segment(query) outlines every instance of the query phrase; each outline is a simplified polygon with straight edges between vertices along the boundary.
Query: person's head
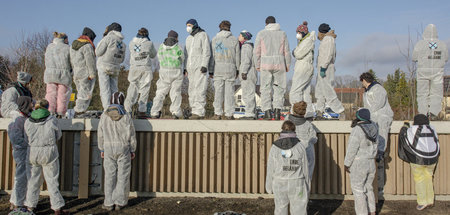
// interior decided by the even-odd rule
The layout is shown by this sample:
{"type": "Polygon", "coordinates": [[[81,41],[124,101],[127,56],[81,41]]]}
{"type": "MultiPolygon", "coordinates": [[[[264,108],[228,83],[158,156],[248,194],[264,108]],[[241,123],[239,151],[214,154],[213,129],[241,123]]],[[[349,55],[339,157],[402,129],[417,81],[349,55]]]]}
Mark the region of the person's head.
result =
{"type": "Polygon", "coordinates": [[[93,30],[88,27],[85,27],[83,30],[82,35],[84,35],[88,37],[89,37],[89,39],[93,42],[96,37],[96,35],[93,30]]]}
{"type": "Polygon", "coordinates": [[[329,32],[331,29],[329,25],[325,23],[322,23],[319,27],[318,29],[319,33],[324,33],[324,34],[329,32]]]}
{"type": "Polygon", "coordinates": [[[49,105],[49,102],[45,99],[40,99],[40,101],[39,99],[35,105],[35,109],[48,109],[49,105]]]}
{"type": "Polygon", "coordinates": [[[58,38],[63,40],[64,42],[64,43],[68,44],[68,36],[64,33],[53,32],[53,34],[54,38],[58,38]]]}
{"type": "Polygon", "coordinates": [[[271,16],[268,16],[265,21],[266,25],[276,23],[276,21],[275,17],[271,16]]]}
{"type": "Polygon", "coordinates": [[[186,23],[186,27],[187,25],[186,29],[188,33],[191,33],[194,29],[198,28],[198,24],[196,20],[194,19],[189,19],[186,23]]]}
{"type": "Polygon", "coordinates": [[[115,22],[114,22],[108,26],[108,31],[114,31],[121,32],[122,30],[122,28],[120,24],[115,22]]]}
{"type": "Polygon", "coordinates": [[[17,100],[17,104],[19,108],[19,110],[23,113],[27,115],[33,110],[33,103],[31,98],[27,96],[20,96],[17,100]]]}
{"type": "Polygon", "coordinates": [[[244,30],[240,32],[238,39],[240,42],[244,42],[251,39],[252,38],[252,34],[249,32],[245,30],[244,30]]]}
{"type": "Polygon", "coordinates": [[[143,27],[139,29],[137,35],[137,37],[142,38],[147,38],[149,37],[149,33],[147,29],[143,27]]]}
{"type": "Polygon", "coordinates": [[[361,121],[370,121],[371,117],[370,115],[370,111],[369,110],[365,108],[363,108],[359,109],[356,113],[356,118],[360,120],[361,121]]]}
{"type": "Polygon", "coordinates": [[[371,83],[375,81],[375,77],[370,73],[369,72],[365,72],[360,75],[360,80],[363,86],[363,87],[367,89],[370,85],[371,83]]]}
{"type": "Polygon", "coordinates": [[[296,128],[294,123],[288,120],[286,121],[282,124],[282,131],[287,132],[295,132],[295,130],[296,128]]]}
{"type": "Polygon", "coordinates": [[[17,74],[17,82],[18,82],[23,85],[27,87],[28,85],[29,87],[29,85],[32,80],[32,75],[28,73],[20,71],[17,74]]]}
{"type": "Polygon", "coordinates": [[[176,31],[172,30],[168,32],[168,37],[170,38],[174,38],[178,40],[178,33],[176,31]]]}
{"type": "Polygon", "coordinates": [[[429,125],[430,123],[430,122],[427,116],[423,114],[419,114],[414,117],[413,125],[429,125]]]}
{"type": "Polygon", "coordinates": [[[116,92],[111,95],[111,104],[124,105],[125,97],[123,93],[121,92],[116,92]]]}
{"type": "Polygon", "coordinates": [[[221,31],[230,31],[231,27],[231,23],[227,20],[223,20],[219,25],[220,32],[221,31]]]}
{"type": "Polygon", "coordinates": [[[306,21],[304,21],[303,24],[298,26],[296,30],[297,34],[297,39],[299,39],[299,40],[304,37],[309,33],[308,26],[307,28],[308,22],[306,21]]]}
{"type": "Polygon", "coordinates": [[[303,117],[306,113],[307,103],[303,101],[295,103],[294,104],[292,110],[293,108],[293,114],[296,115],[303,117]]]}

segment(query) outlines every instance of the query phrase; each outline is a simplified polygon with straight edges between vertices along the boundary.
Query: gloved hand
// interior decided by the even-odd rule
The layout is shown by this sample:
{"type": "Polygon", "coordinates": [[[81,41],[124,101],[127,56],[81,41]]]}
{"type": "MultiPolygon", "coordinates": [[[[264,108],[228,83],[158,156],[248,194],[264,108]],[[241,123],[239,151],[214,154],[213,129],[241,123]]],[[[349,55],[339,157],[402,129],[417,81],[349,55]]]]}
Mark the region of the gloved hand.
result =
{"type": "Polygon", "coordinates": [[[89,75],[88,80],[92,80],[95,79],[95,74],[94,76],[90,76],[89,75]]]}
{"type": "Polygon", "coordinates": [[[209,75],[210,78],[212,79],[214,75],[214,74],[210,72],[209,75]]]}
{"type": "Polygon", "coordinates": [[[206,73],[207,72],[207,68],[205,67],[201,67],[201,71],[202,73],[206,73]]]}
{"type": "Polygon", "coordinates": [[[243,80],[247,80],[247,74],[245,73],[246,74],[242,73],[241,75],[243,80]]]}
{"type": "Polygon", "coordinates": [[[326,68],[322,68],[321,66],[320,71],[320,75],[322,78],[326,77],[326,68]]]}
{"type": "Polygon", "coordinates": [[[379,162],[384,159],[384,152],[382,151],[378,151],[376,157],[376,162],[379,162]]]}

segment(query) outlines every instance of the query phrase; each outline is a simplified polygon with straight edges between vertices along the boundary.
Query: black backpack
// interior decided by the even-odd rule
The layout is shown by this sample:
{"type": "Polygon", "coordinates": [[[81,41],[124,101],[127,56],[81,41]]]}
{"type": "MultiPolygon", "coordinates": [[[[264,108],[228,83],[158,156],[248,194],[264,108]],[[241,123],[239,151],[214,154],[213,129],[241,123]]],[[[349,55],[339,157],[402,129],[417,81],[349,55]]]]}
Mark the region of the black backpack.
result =
{"type": "Polygon", "coordinates": [[[399,158],[406,162],[411,163],[422,165],[429,165],[437,163],[440,153],[439,141],[434,130],[431,126],[427,125],[419,125],[414,135],[412,142],[408,139],[408,130],[413,128],[402,127],[399,136],[398,143],[399,141],[398,150],[398,154],[399,158]],[[419,144],[421,145],[426,144],[435,144],[434,151],[423,151],[418,148],[419,144]],[[429,132],[425,133],[422,131],[425,127],[429,132]],[[426,137],[429,140],[425,140],[426,137]]]}

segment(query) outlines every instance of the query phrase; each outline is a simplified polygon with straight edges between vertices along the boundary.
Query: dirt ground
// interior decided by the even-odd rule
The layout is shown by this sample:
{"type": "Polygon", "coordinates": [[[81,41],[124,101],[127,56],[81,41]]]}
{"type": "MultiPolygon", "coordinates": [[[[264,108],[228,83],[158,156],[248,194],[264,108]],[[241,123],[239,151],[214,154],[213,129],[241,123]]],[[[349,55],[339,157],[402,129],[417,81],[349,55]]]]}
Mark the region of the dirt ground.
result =
{"type": "MultiPolygon", "coordinates": [[[[129,206],[120,211],[109,212],[109,214],[131,214],[174,215],[212,215],[216,212],[234,211],[240,213],[244,213],[248,215],[265,215],[273,214],[274,204],[273,199],[236,199],[214,198],[194,198],[190,197],[168,198],[144,198],[131,198],[129,201],[129,206]]],[[[433,208],[427,209],[423,212],[420,212],[415,209],[416,201],[387,201],[378,205],[379,210],[381,208],[381,214],[399,215],[404,214],[412,215],[417,214],[450,214],[450,202],[446,201],[437,201],[433,208]]],[[[308,214],[354,214],[353,201],[327,200],[312,200],[310,202],[308,214]]],[[[82,200],[75,198],[65,198],[66,202],[66,209],[73,214],[108,214],[101,206],[103,202],[103,197],[98,197],[82,200]]],[[[49,203],[49,198],[46,197],[41,199],[35,212],[40,215],[48,214],[52,214],[49,203]]],[[[9,210],[9,195],[4,195],[0,197],[0,214],[8,214],[9,210]]]]}

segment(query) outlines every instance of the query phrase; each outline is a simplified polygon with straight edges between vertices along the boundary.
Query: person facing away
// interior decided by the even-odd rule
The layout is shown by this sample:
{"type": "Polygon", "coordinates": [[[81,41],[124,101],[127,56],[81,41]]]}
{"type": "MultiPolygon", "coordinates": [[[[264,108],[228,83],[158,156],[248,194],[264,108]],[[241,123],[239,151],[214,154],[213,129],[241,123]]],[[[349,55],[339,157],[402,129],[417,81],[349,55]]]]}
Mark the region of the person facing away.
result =
{"type": "Polygon", "coordinates": [[[97,45],[95,52],[97,57],[97,66],[99,81],[100,94],[102,105],[104,110],[108,108],[110,104],[110,98],[113,93],[118,91],[118,76],[121,69],[119,64],[123,63],[125,56],[126,45],[123,41],[124,37],[122,33],[121,34],[122,29],[121,25],[115,22],[107,27],[103,35],[104,36],[97,45]]]}
{"type": "Polygon", "coordinates": [[[318,39],[320,40],[320,44],[318,52],[317,61],[317,71],[318,71],[316,87],[315,92],[315,96],[317,100],[316,106],[316,110],[318,116],[322,116],[326,106],[329,106],[333,112],[340,113],[341,118],[345,117],[342,112],[344,112],[344,108],[338,98],[334,89],[335,65],[334,65],[336,58],[336,46],[335,41],[336,35],[332,29],[326,23],[322,23],[319,27],[318,39]]]}
{"type": "Polygon", "coordinates": [[[96,62],[94,39],[96,38],[96,34],[89,28],[85,27],[80,37],[72,42],[72,46],[70,50],[70,59],[73,70],[73,80],[77,89],[77,96],[74,109],[75,111],[75,117],[79,117],[85,113],[89,106],[92,98],[92,94],[94,89],[96,73],[97,73],[96,62]]]}
{"type": "Polygon", "coordinates": [[[157,88],[151,111],[152,118],[160,118],[164,100],[167,94],[169,93],[171,101],[170,111],[173,119],[177,119],[181,118],[183,114],[181,108],[182,97],[181,94],[181,88],[184,76],[182,68],[185,58],[183,50],[178,43],[178,33],[172,30],[168,34],[168,36],[160,46],[158,50],[158,59],[160,63],[159,78],[156,84],[157,88]]]}
{"type": "Polygon", "coordinates": [[[253,59],[253,50],[254,44],[250,41],[253,35],[249,32],[245,30],[240,32],[238,39],[241,50],[241,57],[239,70],[240,76],[239,75],[242,91],[242,100],[245,105],[245,111],[244,116],[239,119],[243,120],[252,120],[256,119],[256,100],[255,96],[256,90],[257,76],[255,66],[253,59]]]}
{"type": "Polygon", "coordinates": [[[305,117],[307,113],[307,106],[308,104],[304,101],[302,101],[294,104],[292,110],[292,114],[289,114],[286,118],[286,120],[292,121],[296,127],[296,134],[304,148],[305,148],[307,157],[309,173],[309,180],[312,180],[314,170],[315,162],[315,153],[314,146],[318,140],[316,131],[309,119],[305,117]]]}
{"type": "Polygon", "coordinates": [[[286,89],[286,74],[289,70],[291,62],[291,58],[289,45],[286,33],[280,29],[280,24],[278,24],[273,16],[267,17],[265,22],[266,24],[265,28],[258,33],[255,40],[255,47],[253,52],[256,70],[260,72],[261,92],[261,105],[262,109],[265,113],[264,118],[268,120],[275,118],[275,120],[280,120],[281,112],[284,102],[284,96],[286,89]]]}
{"type": "Polygon", "coordinates": [[[224,114],[224,119],[230,120],[233,119],[235,103],[234,94],[234,89],[235,81],[238,76],[240,63],[240,48],[238,39],[232,35],[230,30],[231,24],[229,21],[225,20],[219,24],[220,31],[212,40],[211,44],[212,50],[212,55],[210,63],[210,74],[214,74],[214,89],[215,93],[213,106],[215,115],[213,119],[220,120],[224,114]]]}
{"type": "Polygon", "coordinates": [[[8,126],[7,131],[10,141],[12,148],[12,153],[15,163],[15,168],[14,185],[11,194],[10,201],[11,205],[11,209],[20,209],[24,207],[24,202],[26,197],[27,189],[27,182],[30,175],[30,167],[28,159],[28,140],[25,134],[24,127],[25,122],[28,118],[30,114],[33,109],[33,103],[31,98],[26,96],[20,96],[17,100],[17,104],[19,108],[20,115],[15,118],[8,126]]]}
{"type": "Polygon", "coordinates": [[[105,199],[102,208],[109,211],[116,210],[120,210],[128,204],[128,200],[130,187],[131,160],[135,158],[136,144],[136,135],[133,121],[129,113],[127,113],[123,106],[125,98],[122,92],[114,92],[111,97],[111,103],[101,116],[98,128],[98,147],[101,152],[101,157],[104,159],[103,164],[105,175],[104,187],[105,199]]]}
{"type": "MultiPolygon", "coordinates": [[[[186,39],[185,51],[184,49],[186,58],[184,67],[185,69],[184,73],[188,75],[189,83],[188,93],[189,95],[189,104],[192,110],[192,115],[189,119],[202,119],[205,115],[206,96],[206,92],[208,85],[208,79],[207,74],[211,53],[211,49],[209,37],[204,30],[200,27],[195,19],[191,19],[186,22],[186,29],[189,35],[186,39]]],[[[210,71],[211,79],[213,74],[210,71]]]]}
{"type": "Polygon", "coordinates": [[[54,37],[53,42],[48,45],[45,54],[45,64],[44,81],[47,85],[45,98],[49,103],[49,111],[53,114],[57,114],[58,119],[64,116],[67,110],[68,101],[70,97],[72,78],[72,70],[70,60],[70,47],[68,44],[68,36],[64,33],[53,32],[54,37]]]}
{"type": "Polygon", "coordinates": [[[29,89],[30,84],[32,81],[32,75],[25,72],[19,71],[17,74],[17,81],[10,84],[7,88],[2,95],[2,105],[0,110],[2,117],[7,118],[14,118],[18,116],[21,116],[19,108],[17,101],[20,96],[27,96],[33,98],[31,91],[29,89]]]}
{"type": "Polygon", "coordinates": [[[56,144],[62,135],[61,129],[59,128],[58,121],[48,110],[49,104],[44,98],[36,104],[35,109],[31,114],[30,118],[26,120],[24,126],[26,135],[28,139],[28,150],[29,160],[31,167],[31,175],[28,181],[27,188],[26,200],[24,204],[30,212],[35,209],[39,200],[40,188],[44,181],[40,179],[43,172],[50,198],[51,209],[55,211],[55,214],[67,214],[67,212],[62,210],[62,208],[65,204],[64,200],[59,190],[59,179],[60,169],[58,148],[56,144]]]}
{"type": "Polygon", "coordinates": [[[438,39],[437,30],[435,24],[429,24],[425,29],[422,35],[422,39],[415,45],[412,56],[412,61],[417,63],[417,101],[419,113],[430,116],[434,120],[439,119],[438,115],[442,108],[443,90],[442,90],[444,70],[445,65],[449,58],[448,49],[446,43],[438,39]]]}
{"type": "Polygon", "coordinates": [[[294,70],[294,74],[292,80],[292,84],[289,95],[289,100],[292,106],[293,105],[304,100],[307,104],[307,116],[313,116],[314,111],[312,106],[311,89],[311,81],[313,77],[314,73],[313,60],[314,62],[314,52],[316,36],[315,31],[309,32],[308,27],[307,28],[308,23],[304,20],[303,24],[297,27],[297,32],[296,36],[298,43],[292,54],[296,60],[294,70]]]}
{"type": "Polygon", "coordinates": [[[375,195],[374,194],[372,185],[376,170],[375,165],[375,158],[377,154],[377,148],[379,137],[378,132],[378,128],[375,122],[371,121],[371,115],[369,109],[362,108],[356,112],[356,118],[352,122],[352,128],[348,142],[345,158],[344,160],[345,170],[350,173],[350,181],[355,203],[354,202],[356,215],[366,215],[368,214],[375,215],[376,211],[375,195]]]}
{"type": "Polygon", "coordinates": [[[153,78],[152,63],[152,59],[156,57],[157,53],[153,43],[150,39],[148,30],[146,28],[142,28],[138,30],[137,36],[132,39],[129,45],[130,55],[130,68],[128,76],[128,80],[130,83],[125,101],[125,109],[128,113],[132,113],[132,107],[138,100],[138,118],[146,118],[147,103],[148,97],[150,92],[151,82],[153,78]]]}
{"type": "Polygon", "coordinates": [[[274,212],[275,215],[288,215],[288,207],[290,207],[290,214],[307,214],[307,205],[309,197],[309,189],[310,187],[309,172],[306,152],[303,145],[297,137],[295,131],[296,128],[293,122],[289,121],[285,121],[282,125],[282,130],[280,134],[280,138],[274,142],[270,150],[267,165],[266,188],[267,193],[274,194],[275,209],[274,212]]]}
{"type": "Polygon", "coordinates": [[[406,162],[410,163],[411,169],[413,175],[417,197],[417,204],[416,209],[420,211],[433,206],[434,202],[434,196],[433,179],[434,171],[440,155],[440,148],[438,135],[433,126],[431,125],[427,116],[423,114],[419,114],[414,117],[413,126],[410,126],[409,122],[405,122],[399,134],[398,156],[406,162]]]}

